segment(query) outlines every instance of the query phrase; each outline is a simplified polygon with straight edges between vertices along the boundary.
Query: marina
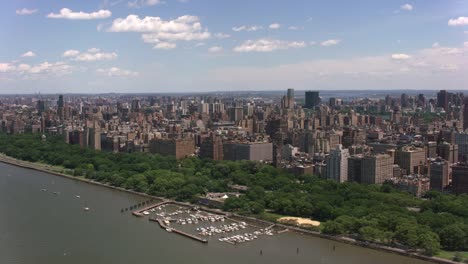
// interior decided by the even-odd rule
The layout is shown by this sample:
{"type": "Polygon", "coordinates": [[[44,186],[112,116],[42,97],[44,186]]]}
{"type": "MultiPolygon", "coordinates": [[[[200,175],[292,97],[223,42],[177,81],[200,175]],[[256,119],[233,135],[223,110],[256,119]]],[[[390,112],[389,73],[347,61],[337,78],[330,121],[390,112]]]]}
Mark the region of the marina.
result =
{"type": "MultiPolygon", "coordinates": [[[[277,232],[273,229],[274,224],[264,228],[249,224],[245,222],[232,219],[220,214],[215,214],[201,210],[199,207],[188,207],[179,205],[164,201],[135,211],[131,214],[138,217],[148,216],[150,221],[158,223],[160,227],[166,230],[189,238],[204,243],[208,243],[208,241],[219,242],[223,242],[234,245],[253,241],[263,236],[272,236],[277,232]]],[[[283,230],[278,232],[285,232],[283,230]]]]}

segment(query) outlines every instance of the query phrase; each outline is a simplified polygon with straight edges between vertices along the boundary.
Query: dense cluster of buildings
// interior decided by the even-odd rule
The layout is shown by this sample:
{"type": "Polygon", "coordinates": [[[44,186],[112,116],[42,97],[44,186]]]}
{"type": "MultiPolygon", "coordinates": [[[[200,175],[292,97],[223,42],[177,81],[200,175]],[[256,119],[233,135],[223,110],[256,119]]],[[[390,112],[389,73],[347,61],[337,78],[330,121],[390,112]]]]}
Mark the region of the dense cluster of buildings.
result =
{"type": "Polygon", "coordinates": [[[249,160],[269,163],[297,174],[313,174],[339,182],[351,181],[366,184],[381,184],[389,182],[398,188],[420,195],[429,189],[458,193],[468,193],[468,98],[461,93],[453,93],[443,90],[432,96],[422,94],[366,98],[351,98],[346,95],[322,98],[318,91],[305,91],[299,95],[291,88],[282,96],[269,95],[253,96],[248,94],[152,95],[117,95],[113,94],[96,96],[60,95],[3,96],[0,106],[1,130],[7,133],[38,133],[62,135],[67,143],[109,152],[143,152],[174,156],[178,159],[193,156],[216,160],[249,160]]]}

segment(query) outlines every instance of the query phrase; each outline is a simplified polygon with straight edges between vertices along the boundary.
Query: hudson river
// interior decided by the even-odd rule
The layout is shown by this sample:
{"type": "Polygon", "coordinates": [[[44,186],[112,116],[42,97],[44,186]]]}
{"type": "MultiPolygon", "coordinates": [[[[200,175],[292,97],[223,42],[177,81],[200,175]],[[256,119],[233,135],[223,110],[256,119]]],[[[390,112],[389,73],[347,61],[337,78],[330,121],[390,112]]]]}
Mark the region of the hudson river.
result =
{"type": "Polygon", "coordinates": [[[121,209],[149,199],[134,195],[31,170],[0,163],[0,263],[5,264],[109,264],[126,263],[139,264],[170,263],[223,264],[266,263],[270,264],[297,263],[357,263],[361,264],[426,263],[426,262],[396,255],[339,243],[318,238],[289,232],[273,236],[265,236],[252,242],[236,245],[232,245],[214,240],[204,244],[167,232],[145,218],[135,218],[130,212],[120,213],[121,209]],[[84,211],[83,207],[89,207],[91,211],[84,211]]]}

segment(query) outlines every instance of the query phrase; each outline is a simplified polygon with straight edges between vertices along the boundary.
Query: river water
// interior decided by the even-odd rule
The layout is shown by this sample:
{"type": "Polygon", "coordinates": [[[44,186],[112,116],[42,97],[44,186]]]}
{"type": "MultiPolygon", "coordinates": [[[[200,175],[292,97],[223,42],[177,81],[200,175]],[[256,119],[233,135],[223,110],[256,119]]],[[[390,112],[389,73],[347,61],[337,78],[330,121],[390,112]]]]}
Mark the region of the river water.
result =
{"type": "Polygon", "coordinates": [[[292,233],[285,233],[273,236],[265,236],[252,242],[236,245],[213,241],[203,244],[164,230],[146,218],[133,217],[130,212],[121,213],[121,209],[149,199],[143,197],[44,173],[0,163],[0,264],[79,264],[90,263],[94,264],[141,263],[193,263],[208,264],[221,263],[225,264],[256,263],[348,263],[370,264],[401,263],[426,263],[426,262],[401,256],[339,243],[314,237],[292,233]],[[84,211],[82,207],[89,207],[91,211],[84,211]]]}

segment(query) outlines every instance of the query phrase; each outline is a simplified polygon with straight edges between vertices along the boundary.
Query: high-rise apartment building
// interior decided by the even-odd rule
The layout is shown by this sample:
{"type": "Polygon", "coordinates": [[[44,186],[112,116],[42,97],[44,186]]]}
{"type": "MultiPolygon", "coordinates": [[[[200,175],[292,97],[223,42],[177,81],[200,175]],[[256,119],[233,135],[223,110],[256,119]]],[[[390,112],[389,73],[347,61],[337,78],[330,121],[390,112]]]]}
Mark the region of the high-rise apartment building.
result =
{"type": "Polygon", "coordinates": [[[194,154],[195,149],[194,138],[175,138],[161,139],[157,138],[159,139],[154,139],[150,141],[150,152],[154,154],[159,154],[165,156],[174,156],[178,159],[187,157],[194,154]]]}
{"type": "Polygon", "coordinates": [[[202,158],[206,158],[214,160],[223,160],[223,144],[222,139],[220,136],[212,135],[204,140],[201,145],[200,148],[200,157],[202,158]]]}
{"type": "Polygon", "coordinates": [[[468,129],[468,95],[466,95],[466,97],[464,98],[464,102],[463,119],[463,128],[464,130],[468,129]]]}
{"type": "Polygon", "coordinates": [[[240,160],[263,161],[273,161],[273,147],[272,143],[266,142],[224,142],[223,145],[223,152],[224,160],[240,160]]]}
{"type": "Polygon", "coordinates": [[[367,156],[363,156],[361,164],[361,176],[360,182],[364,184],[382,184],[386,181],[393,177],[393,157],[387,154],[376,154],[378,155],[367,156]]]}
{"type": "Polygon", "coordinates": [[[344,182],[348,181],[348,164],[349,150],[343,148],[342,144],[338,144],[335,149],[331,151],[330,155],[326,159],[326,178],[340,182],[344,182]]]}
{"type": "Polygon", "coordinates": [[[426,160],[426,151],[422,148],[411,146],[406,146],[395,151],[395,164],[398,164],[401,168],[406,170],[407,174],[417,174],[421,173],[420,168],[425,164],[426,160]]]}
{"type": "Polygon", "coordinates": [[[459,145],[458,146],[458,152],[459,160],[462,161],[468,161],[468,132],[460,132],[455,134],[455,140],[454,138],[455,144],[459,145]]]}
{"type": "Polygon", "coordinates": [[[449,170],[450,166],[448,162],[439,158],[431,162],[430,167],[430,189],[433,190],[443,191],[449,183],[449,170]]]}
{"type": "Polygon", "coordinates": [[[459,163],[456,165],[452,166],[452,188],[454,193],[459,194],[464,193],[468,193],[468,163],[459,163]]]}
{"type": "Polygon", "coordinates": [[[440,144],[439,144],[437,148],[437,152],[440,157],[449,162],[449,164],[453,164],[458,162],[458,145],[454,144],[446,143],[448,142],[444,142],[440,144]]]}
{"type": "Polygon", "coordinates": [[[355,155],[348,158],[348,181],[356,182],[360,183],[361,181],[361,171],[363,155],[355,155]]]}

